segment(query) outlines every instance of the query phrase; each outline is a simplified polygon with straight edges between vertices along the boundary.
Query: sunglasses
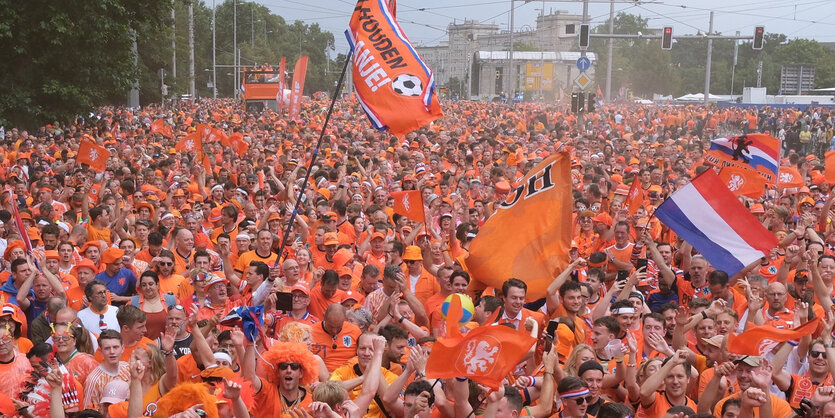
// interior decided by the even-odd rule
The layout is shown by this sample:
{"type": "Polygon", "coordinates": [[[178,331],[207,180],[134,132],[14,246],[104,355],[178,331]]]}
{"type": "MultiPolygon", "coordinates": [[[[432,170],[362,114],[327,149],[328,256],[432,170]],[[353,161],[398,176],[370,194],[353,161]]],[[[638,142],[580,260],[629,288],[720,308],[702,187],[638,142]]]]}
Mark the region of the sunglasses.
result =
{"type": "Polygon", "coordinates": [[[288,366],[291,370],[295,371],[298,371],[301,367],[302,366],[298,363],[292,362],[282,362],[278,364],[278,369],[280,370],[284,370],[288,368],[288,366]]]}
{"type": "Polygon", "coordinates": [[[575,401],[577,405],[589,404],[593,403],[592,402],[593,397],[590,394],[589,396],[573,398],[566,399],[569,400],[573,400],[575,401]]]}
{"type": "Polygon", "coordinates": [[[827,354],[826,352],[810,350],[809,353],[810,357],[815,358],[821,358],[825,359],[827,358],[827,354]]]}
{"type": "Polygon", "coordinates": [[[53,341],[68,341],[74,338],[70,335],[52,335],[53,341]]]}
{"type": "Polygon", "coordinates": [[[164,266],[172,266],[175,264],[172,262],[160,262],[157,264],[164,266]]]}

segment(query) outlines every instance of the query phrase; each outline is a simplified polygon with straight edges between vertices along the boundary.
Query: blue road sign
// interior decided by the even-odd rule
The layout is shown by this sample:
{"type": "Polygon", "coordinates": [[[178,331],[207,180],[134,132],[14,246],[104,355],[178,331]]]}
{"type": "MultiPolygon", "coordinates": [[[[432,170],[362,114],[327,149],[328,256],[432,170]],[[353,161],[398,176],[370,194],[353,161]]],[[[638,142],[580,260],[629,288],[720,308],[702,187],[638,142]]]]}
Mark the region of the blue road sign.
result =
{"type": "Polygon", "coordinates": [[[581,71],[585,71],[589,69],[591,64],[589,58],[585,57],[580,57],[576,62],[576,64],[577,68],[581,71]]]}

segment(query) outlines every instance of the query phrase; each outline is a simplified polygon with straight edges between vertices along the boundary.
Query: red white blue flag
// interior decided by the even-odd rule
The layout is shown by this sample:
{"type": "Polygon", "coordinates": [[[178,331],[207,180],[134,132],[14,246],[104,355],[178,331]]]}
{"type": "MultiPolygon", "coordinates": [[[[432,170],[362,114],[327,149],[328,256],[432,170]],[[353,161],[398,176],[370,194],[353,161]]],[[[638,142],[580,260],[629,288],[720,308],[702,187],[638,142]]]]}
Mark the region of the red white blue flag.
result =
{"type": "Polygon", "coordinates": [[[656,217],[701,253],[716,269],[721,270],[732,276],[748,265],[768,254],[777,244],[777,237],[765,228],[739,201],[736,197],[722,182],[714,170],[707,170],[671,195],[654,212],[656,217]]]}

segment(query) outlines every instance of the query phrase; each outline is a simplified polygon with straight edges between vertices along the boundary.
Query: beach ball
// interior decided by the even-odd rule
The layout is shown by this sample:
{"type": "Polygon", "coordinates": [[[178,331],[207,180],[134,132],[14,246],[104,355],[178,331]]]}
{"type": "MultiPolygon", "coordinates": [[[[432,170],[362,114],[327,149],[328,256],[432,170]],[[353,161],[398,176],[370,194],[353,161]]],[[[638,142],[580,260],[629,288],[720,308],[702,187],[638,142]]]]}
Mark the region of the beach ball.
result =
{"type": "Polygon", "coordinates": [[[453,297],[458,296],[460,297],[463,316],[458,322],[463,323],[469,322],[472,318],[474,313],[474,306],[472,301],[467,295],[461,294],[452,294],[447,297],[444,301],[441,307],[441,310],[444,318],[446,318],[453,297]]]}

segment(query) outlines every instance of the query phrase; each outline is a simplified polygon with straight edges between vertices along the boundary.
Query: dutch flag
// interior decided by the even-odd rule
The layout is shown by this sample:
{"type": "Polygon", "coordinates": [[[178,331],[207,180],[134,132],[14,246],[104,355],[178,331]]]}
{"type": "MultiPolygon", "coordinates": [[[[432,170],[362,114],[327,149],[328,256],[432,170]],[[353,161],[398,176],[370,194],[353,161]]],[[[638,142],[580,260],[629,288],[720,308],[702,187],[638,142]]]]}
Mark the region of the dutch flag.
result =
{"type": "Polygon", "coordinates": [[[701,253],[716,269],[721,270],[732,276],[748,265],[767,255],[777,244],[777,237],[765,228],[737,199],[729,189],[723,184],[714,170],[707,170],[692,181],[675,192],[660,205],[655,212],[656,217],[701,253]]]}

